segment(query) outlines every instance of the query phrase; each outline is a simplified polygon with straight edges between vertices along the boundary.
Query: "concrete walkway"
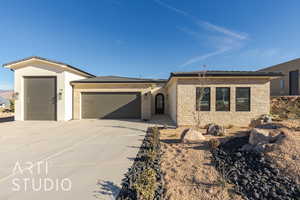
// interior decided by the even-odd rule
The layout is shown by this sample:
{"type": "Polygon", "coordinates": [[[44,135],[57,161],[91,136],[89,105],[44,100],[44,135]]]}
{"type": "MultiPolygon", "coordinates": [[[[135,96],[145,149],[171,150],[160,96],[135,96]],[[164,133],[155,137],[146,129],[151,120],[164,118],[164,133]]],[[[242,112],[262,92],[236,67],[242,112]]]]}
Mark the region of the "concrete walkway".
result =
{"type": "Polygon", "coordinates": [[[29,121],[21,122],[12,122],[0,123],[0,199],[13,200],[80,200],[113,199],[117,194],[120,188],[120,184],[124,174],[131,165],[139,149],[149,123],[144,123],[139,121],[99,120],[79,120],[81,121],[58,122],[29,121]]]}

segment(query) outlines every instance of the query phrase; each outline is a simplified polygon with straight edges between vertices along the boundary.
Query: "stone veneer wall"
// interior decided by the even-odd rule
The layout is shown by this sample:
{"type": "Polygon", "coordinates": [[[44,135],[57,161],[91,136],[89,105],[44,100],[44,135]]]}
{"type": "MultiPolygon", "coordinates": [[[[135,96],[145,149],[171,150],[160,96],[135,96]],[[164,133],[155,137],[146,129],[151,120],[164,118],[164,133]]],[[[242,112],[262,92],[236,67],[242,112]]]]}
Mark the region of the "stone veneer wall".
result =
{"type": "Polygon", "coordinates": [[[270,84],[269,79],[257,78],[236,78],[233,77],[229,78],[206,78],[205,81],[196,78],[184,79],[178,79],[177,84],[178,84],[177,89],[177,126],[192,125],[196,123],[195,119],[198,114],[200,114],[200,125],[204,126],[210,123],[216,123],[222,125],[227,125],[246,126],[250,124],[251,120],[263,114],[269,114],[270,110],[270,84]],[[235,101],[236,96],[235,87],[251,87],[251,112],[236,112],[235,109],[236,104],[235,101]],[[196,111],[196,87],[211,87],[211,111],[196,111]],[[230,111],[215,111],[216,87],[230,87],[230,111]]]}

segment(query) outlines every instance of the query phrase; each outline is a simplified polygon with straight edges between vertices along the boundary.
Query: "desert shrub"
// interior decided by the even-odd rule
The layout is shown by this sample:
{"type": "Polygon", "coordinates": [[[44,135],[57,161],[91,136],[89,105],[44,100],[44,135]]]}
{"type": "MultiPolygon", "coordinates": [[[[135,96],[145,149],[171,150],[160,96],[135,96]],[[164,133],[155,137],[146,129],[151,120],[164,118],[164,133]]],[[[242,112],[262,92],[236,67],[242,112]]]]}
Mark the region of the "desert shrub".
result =
{"type": "Polygon", "coordinates": [[[15,101],[11,99],[9,100],[10,102],[10,108],[11,112],[14,112],[15,110],[15,101]]]}
{"type": "Polygon", "coordinates": [[[209,140],[209,145],[210,149],[215,149],[219,147],[220,143],[221,142],[217,139],[213,138],[214,139],[209,140]]]}
{"type": "Polygon", "coordinates": [[[149,128],[145,137],[138,153],[132,166],[125,175],[122,184],[122,188],[116,200],[158,200],[162,199],[163,194],[162,173],[160,167],[160,155],[161,157],[160,148],[160,133],[158,127],[152,127],[154,128],[149,128]]]}
{"type": "Polygon", "coordinates": [[[138,177],[135,184],[133,186],[137,193],[138,199],[143,200],[153,200],[154,198],[156,187],[156,174],[155,170],[151,169],[147,169],[143,171],[138,177]]]}

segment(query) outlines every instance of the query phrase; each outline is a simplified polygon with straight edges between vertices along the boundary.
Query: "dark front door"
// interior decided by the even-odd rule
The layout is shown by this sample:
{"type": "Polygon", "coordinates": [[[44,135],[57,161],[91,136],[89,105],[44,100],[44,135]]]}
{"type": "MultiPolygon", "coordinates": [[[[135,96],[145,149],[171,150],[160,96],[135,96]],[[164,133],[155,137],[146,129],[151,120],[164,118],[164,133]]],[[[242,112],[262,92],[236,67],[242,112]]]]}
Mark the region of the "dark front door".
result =
{"type": "Polygon", "coordinates": [[[99,118],[110,119],[118,119],[125,118],[123,119],[129,118],[127,119],[134,118],[141,118],[141,97],[140,93],[126,92],[103,92],[99,93],[82,93],[82,107],[81,105],[82,118],[87,119],[99,118]]]}
{"type": "Polygon", "coordinates": [[[157,94],[155,98],[155,113],[158,114],[164,114],[164,98],[163,94],[157,94]]]}
{"type": "Polygon", "coordinates": [[[299,95],[299,70],[295,70],[297,71],[290,71],[289,74],[289,85],[290,95],[299,95]]]}
{"type": "Polygon", "coordinates": [[[56,120],[56,77],[24,77],[24,116],[25,120],[56,120]]]}

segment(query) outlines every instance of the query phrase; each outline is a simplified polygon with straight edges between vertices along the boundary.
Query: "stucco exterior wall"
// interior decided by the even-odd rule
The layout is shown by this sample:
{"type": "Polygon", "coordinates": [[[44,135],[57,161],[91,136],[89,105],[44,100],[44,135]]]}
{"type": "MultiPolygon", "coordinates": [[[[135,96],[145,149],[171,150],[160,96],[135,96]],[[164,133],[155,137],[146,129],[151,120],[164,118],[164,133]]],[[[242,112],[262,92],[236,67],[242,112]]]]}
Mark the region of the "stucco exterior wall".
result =
{"type": "Polygon", "coordinates": [[[164,98],[164,113],[167,114],[168,112],[168,96],[166,91],[164,87],[164,83],[160,83],[162,84],[157,84],[156,86],[151,89],[152,98],[151,99],[151,114],[154,115],[155,115],[155,98],[157,94],[163,94],[164,98]]]}
{"type": "MultiPolygon", "coordinates": [[[[292,71],[299,70],[299,74],[300,72],[300,59],[296,59],[288,62],[273,66],[268,68],[262,69],[259,71],[272,72],[282,72],[284,75],[285,76],[277,79],[271,80],[271,84],[270,88],[271,92],[271,96],[285,96],[290,94],[289,91],[289,72],[292,71]],[[283,80],[284,80],[284,88],[281,88],[280,85],[280,81],[283,80]]],[[[299,91],[300,89],[300,80],[299,82],[299,91]]],[[[300,90],[299,93],[300,95],[300,90]]]]}
{"type": "Polygon", "coordinates": [[[210,123],[215,123],[226,126],[227,125],[246,126],[250,124],[251,120],[263,114],[268,114],[270,111],[270,83],[268,79],[241,79],[233,78],[225,79],[218,78],[214,79],[208,79],[203,82],[198,79],[178,79],[177,94],[177,126],[193,125],[197,122],[198,118],[202,127],[210,123]],[[251,87],[251,112],[237,112],[235,99],[236,91],[235,92],[236,87],[251,87]],[[196,87],[211,87],[211,111],[196,111],[196,87]],[[230,111],[216,111],[215,105],[216,101],[216,87],[230,87],[230,111]]]}
{"type": "Polygon", "coordinates": [[[153,94],[151,93],[158,91],[160,86],[158,86],[154,84],[140,84],[136,83],[132,84],[121,84],[115,83],[111,84],[101,83],[81,83],[77,84],[74,84],[73,89],[73,119],[77,119],[75,120],[81,119],[81,93],[84,92],[140,92],[141,94],[141,113],[142,119],[151,119],[152,113],[153,94]]]}
{"type": "Polygon", "coordinates": [[[72,117],[72,86],[70,85],[70,81],[84,78],[83,76],[77,75],[49,65],[41,63],[33,63],[21,68],[15,69],[14,80],[14,92],[19,94],[17,99],[15,101],[15,120],[24,120],[24,77],[29,76],[52,76],[57,78],[57,120],[59,121],[70,120],[72,117]],[[60,92],[63,94],[59,97],[60,92]]]}
{"type": "MultiPolygon", "coordinates": [[[[14,92],[16,92],[19,94],[17,99],[15,101],[15,120],[24,120],[24,97],[25,99],[24,92],[24,77],[29,76],[53,76],[57,77],[57,93],[58,93],[60,89],[64,89],[64,76],[63,71],[44,64],[45,65],[39,64],[41,65],[31,65],[18,69],[15,70],[14,79],[14,92]]],[[[64,102],[60,100],[57,100],[57,120],[64,120],[64,102]]]]}
{"type": "Polygon", "coordinates": [[[174,122],[176,123],[177,121],[177,82],[176,80],[172,82],[171,82],[169,86],[167,88],[168,104],[168,114],[173,121],[174,122]]]}
{"type": "Polygon", "coordinates": [[[85,77],[75,74],[65,71],[64,74],[64,80],[65,88],[63,96],[64,104],[65,107],[64,120],[71,120],[73,117],[73,88],[70,82],[76,80],[84,79],[85,77]]]}

